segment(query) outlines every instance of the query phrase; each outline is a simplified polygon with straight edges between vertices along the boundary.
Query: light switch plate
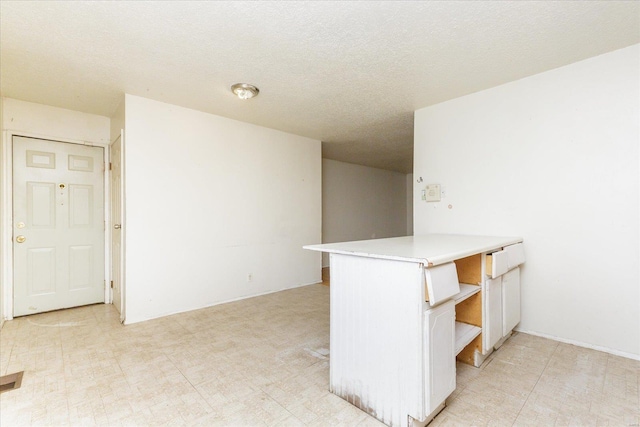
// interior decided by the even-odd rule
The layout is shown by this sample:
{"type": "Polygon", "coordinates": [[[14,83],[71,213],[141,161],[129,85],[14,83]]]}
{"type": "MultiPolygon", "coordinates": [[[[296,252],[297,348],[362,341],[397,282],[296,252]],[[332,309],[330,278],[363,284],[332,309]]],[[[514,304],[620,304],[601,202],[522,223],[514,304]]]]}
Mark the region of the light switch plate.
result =
{"type": "Polygon", "coordinates": [[[430,184],[426,186],[426,194],[425,201],[428,202],[439,202],[441,199],[441,189],[440,184],[430,184]]]}

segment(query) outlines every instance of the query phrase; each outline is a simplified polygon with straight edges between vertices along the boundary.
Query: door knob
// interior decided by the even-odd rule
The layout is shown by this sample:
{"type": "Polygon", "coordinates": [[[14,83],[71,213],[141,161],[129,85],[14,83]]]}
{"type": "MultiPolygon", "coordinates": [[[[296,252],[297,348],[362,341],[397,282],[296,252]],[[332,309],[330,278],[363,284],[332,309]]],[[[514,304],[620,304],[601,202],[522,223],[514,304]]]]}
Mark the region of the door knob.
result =
{"type": "Polygon", "coordinates": [[[114,224],[114,229],[121,229],[121,224],[114,224]]]}
{"type": "Polygon", "coordinates": [[[16,242],[18,243],[22,243],[26,241],[26,237],[22,235],[20,235],[16,237],[16,242]]]}

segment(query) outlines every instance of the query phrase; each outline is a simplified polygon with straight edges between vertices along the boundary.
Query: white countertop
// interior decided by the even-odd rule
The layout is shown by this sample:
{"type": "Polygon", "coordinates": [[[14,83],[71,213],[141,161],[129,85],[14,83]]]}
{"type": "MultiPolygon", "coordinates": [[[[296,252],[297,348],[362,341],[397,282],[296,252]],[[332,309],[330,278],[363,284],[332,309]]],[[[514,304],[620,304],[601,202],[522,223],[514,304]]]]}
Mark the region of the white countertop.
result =
{"type": "Polygon", "coordinates": [[[419,262],[429,266],[434,266],[479,253],[488,252],[513,244],[522,242],[522,238],[516,237],[481,236],[469,235],[440,234],[428,234],[422,235],[347,242],[303,246],[306,249],[331,253],[415,262],[419,262]]]}

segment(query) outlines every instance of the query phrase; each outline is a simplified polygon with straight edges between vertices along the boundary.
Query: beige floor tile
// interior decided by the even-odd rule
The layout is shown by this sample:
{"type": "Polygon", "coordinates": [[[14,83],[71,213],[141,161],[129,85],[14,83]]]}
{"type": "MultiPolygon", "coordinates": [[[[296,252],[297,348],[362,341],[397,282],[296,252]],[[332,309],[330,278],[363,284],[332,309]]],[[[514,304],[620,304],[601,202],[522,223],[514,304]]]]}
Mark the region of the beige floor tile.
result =
{"type": "MultiPolygon", "coordinates": [[[[6,322],[0,333],[0,372],[4,374],[25,370],[22,388],[0,394],[0,426],[81,426],[88,425],[121,426],[380,426],[384,424],[329,392],[329,286],[313,285],[122,327],[118,314],[111,305],[96,305],[25,317],[6,322]]],[[[516,333],[479,368],[457,363],[457,388],[447,401],[448,406],[433,420],[431,426],[543,426],[564,425],[630,426],[640,424],[640,362],[528,335],[516,333]]]]}

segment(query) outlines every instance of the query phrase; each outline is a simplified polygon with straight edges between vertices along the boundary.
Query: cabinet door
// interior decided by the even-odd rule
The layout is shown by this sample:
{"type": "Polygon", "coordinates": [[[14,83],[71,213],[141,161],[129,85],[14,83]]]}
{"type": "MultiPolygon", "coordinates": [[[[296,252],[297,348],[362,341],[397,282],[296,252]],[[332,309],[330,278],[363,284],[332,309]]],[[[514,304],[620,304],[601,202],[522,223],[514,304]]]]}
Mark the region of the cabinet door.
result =
{"type": "Polygon", "coordinates": [[[425,396],[426,415],[430,414],[437,406],[444,402],[447,397],[455,390],[456,384],[455,329],[455,303],[451,300],[425,312],[425,387],[426,385],[425,396]]]}
{"type": "Polygon", "coordinates": [[[486,325],[483,331],[485,335],[484,343],[485,345],[485,350],[491,349],[503,336],[502,330],[503,326],[503,300],[502,291],[503,285],[502,276],[494,279],[488,279],[486,283],[486,317],[485,315],[486,325]]]}
{"type": "Polygon", "coordinates": [[[502,296],[503,320],[502,335],[504,336],[511,332],[516,325],[520,322],[521,316],[520,293],[520,268],[514,268],[502,276],[502,296]]]}

